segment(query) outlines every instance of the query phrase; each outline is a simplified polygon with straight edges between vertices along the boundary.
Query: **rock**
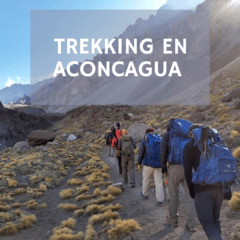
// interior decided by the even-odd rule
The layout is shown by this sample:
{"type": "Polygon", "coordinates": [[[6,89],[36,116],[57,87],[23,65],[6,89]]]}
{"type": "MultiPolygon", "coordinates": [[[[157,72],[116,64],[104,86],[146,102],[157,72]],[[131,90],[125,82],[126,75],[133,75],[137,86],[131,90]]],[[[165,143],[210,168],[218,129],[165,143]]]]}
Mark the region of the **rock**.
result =
{"type": "Polygon", "coordinates": [[[240,98],[238,99],[234,102],[234,108],[236,109],[240,109],[240,98]]]}
{"type": "Polygon", "coordinates": [[[132,117],[128,116],[128,112],[123,111],[125,112],[121,113],[123,114],[123,118],[126,120],[130,120],[131,118],[132,117]]]}
{"type": "Polygon", "coordinates": [[[55,141],[51,142],[47,142],[47,145],[57,145],[59,144],[55,141]]]}
{"type": "Polygon", "coordinates": [[[203,105],[200,105],[196,107],[196,111],[201,112],[206,111],[207,110],[207,106],[203,105]]]}
{"type": "Polygon", "coordinates": [[[67,140],[68,142],[70,141],[74,141],[78,138],[74,135],[72,134],[70,134],[67,140]]]}
{"type": "Polygon", "coordinates": [[[128,116],[131,118],[135,115],[131,113],[128,113],[128,116]]]}
{"type": "Polygon", "coordinates": [[[18,181],[18,187],[23,188],[27,188],[29,186],[28,177],[29,176],[21,176],[21,177],[18,181]]]}
{"type": "Polygon", "coordinates": [[[52,132],[47,130],[36,130],[31,132],[28,137],[28,142],[30,146],[35,146],[44,145],[48,142],[52,142],[55,138],[56,137],[55,133],[52,132]]]}
{"type": "Polygon", "coordinates": [[[14,145],[14,147],[15,149],[20,150],[25,150],[29,149],[29,145],[27,141],[22,141],[17,143],[14,145]]]}
{"type": "Polygon", "coordinates": [[[223,102],[229,102],[233,99],[240,98],[240,88],[238,88],[232,91],[233,92],[228,93],[225,95],[224,96],[221,100],[223,102]]]}
{"type": "Polygon", "coordinates": [[[1,101],[0,102],[0,109],[3,109],[4,107],[1,101]]]}
{"type": "Polygon", "coordinates": [[[205,115],[199,112],[196,112],[192,114],[191,120],[195,123],[200,123],[205,120],[205,115]]]}
{"type": "Polygon", "coordinates": [[[120,188],[122,191],[124,187],[124,186],[122,182],[117,182],[119,183],[112,184],[112,186],[120,188]]]}
{"type": "Polygon", "coordinates": [[[63,141],[67,141],[68,137],[66,134],[64,134],[56,136],[57,137],[53,140],[63,141]]]}
{"type": "Polygon", "coordinates": [[[231,108],[234,107],[234,102],[230,102],[226,105],[231,108]]]}
{"type": "Polygon", "coordinates": [[[128,134],[132,136],[133,139],[136,143],[141,141],[143,138],[145,134],[147,128],[149,128],[149,126],[143,123],[136,123],[132,125],[127,129],[128,134]]]}

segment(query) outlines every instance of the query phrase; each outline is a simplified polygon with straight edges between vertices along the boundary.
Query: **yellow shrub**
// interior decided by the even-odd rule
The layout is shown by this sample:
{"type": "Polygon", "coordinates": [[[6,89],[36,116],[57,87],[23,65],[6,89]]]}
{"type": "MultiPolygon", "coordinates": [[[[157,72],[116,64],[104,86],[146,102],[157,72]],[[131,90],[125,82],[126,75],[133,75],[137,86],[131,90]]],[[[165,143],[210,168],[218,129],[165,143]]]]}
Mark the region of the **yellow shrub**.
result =
{"type": "Polygon", "coordinates": [[[73,197],[74,189],[65,189],[60,192],[60,197],[63,199],[67,199],[73,197]]]}
{"type": "Polygon", "coordinates": [[[234,211],[235,210],[239,210],[240,208],[240,193],[238,192],[234,192],[230,201],[228,201],[228,202],[230,209],[230,210],[234,211]]]}
{"type": "Polygon", "coordinates": [[[45,203],[44,203],[40,205],[40,208],[47,208],[47,204],[45,203]]]}
{"type": "Polygon", "coordinates": [[[239,159],[240,161],[240,147],[238,147],[238,148],[234,150],[233,155],[234,157],[239,159]]]}
{"type": "Polygon", "coordinates": [[[10,206],[13,208],[17,208],[21,206],[21,204],[17,202],[14,203],[10,206]]]}
{"type": "Polygon", "coordinates": [[[74,228],[76,225],[76,220],[73,218],[68,218],[67,220],[63,220],[61,224],[61,228],[62,227],[74,228]]]}
{"type": "Polygon", "coordinates": [[[113,195],[114,196],[118,195],[122,193],[122,190],[120,188],[112,186],[109,186],[107,190],[109,194],[113,195]]]}
{"type": "Polygon", "coordinates": [[[73,179],[69,179],[67,183],[69,184],[67,185],[76,186],[80,185],[84,183],[82,180],[75,178],[71,178],[73,179]]]}
{"type": "Polygon", "coordinates": [[[87,186],[81,186],[83,187],[78,187],[77,190],[76,195],[79,195],[85,192],[89,191],[89,187],[87,186]]]}
{"type": "Polygon", "coordinates": [[[78,205],[74,204],[62,203],[58,205],[58,208],[68,211],[73,211],[77,209],[78,209],[78,205]]]}
{"type": "Polygon", "coordinates": [[[10,219],[10,215],[7,213],[0,213],[1,218],[2,218],[7,221],[10,219]]]}
{"type": "Polygon", "coordinates": [[[84,214],[84,210],[83,209],[79,209],[74,211],[74,216],[76,216],[76,217],[81,215],[84,214]]]}
{"type": "Polygon", "coordinates": [[[123,220],[117,219],[119,220],[111,221],[110,224],[114,226],[114,227],[108,230],[109,239],[113,240],[117,240],[125,236],[131,232],[132,231],[139,230],[141,229],[139,225],[134,219],[123,220]]]}
{"type": "Polygon", "coordinates": [[[233,139],[236,137],[240,136],[240,134],[237,132],[239,131],[233,130],[231,132],[230,138],[233,139]]]}
{"type": "Polygon", "coordinates": [[[94,237],[96,233],[96,232],[93,226],[89,224],[87,227],[85,234],[85,236],[84,240],[92,240],[94,237]]]}
{"type": "Polygon", "coordinates": [[[21,210],[19,209],[17,209],[14,213],[19,216],[21,215],[21,210]]]}
{"type": "Polygon", "coordinates": [[[37,219],[35,215],[22,215],[21,220],[20,218],[20,222],[17,226],[17,229],[23,229],[31,227],[33,223],[34,223],[38,220],[37,219]]]}
{"type": "Polygon", "coordinates": [[[8,222],[5,226],[0,229],[0,236],[9,235],[13,235],[17,233],[18,231],[16,227],[16,225],[11,222],[8,222]]]}
{"type": "Polygon", "coordinates": [[[40,184],[39,189],[39,191],[46,192],[47,190],[47,186],[43,184],[40,184]]]}
{"type": "Polygon", "coordinates": [[[8,178],[7,177],[8,185],[9,188],[16,187],[18,183],[16,182],[18,181],[8,178]]]}
{"type": "Polygon", "coordinates": [[[26,203],[27,207],[27,208],[32,209],[37,209],[35,208],[39,205],[38,204],[35,200],[30,200],[26,203]]]}

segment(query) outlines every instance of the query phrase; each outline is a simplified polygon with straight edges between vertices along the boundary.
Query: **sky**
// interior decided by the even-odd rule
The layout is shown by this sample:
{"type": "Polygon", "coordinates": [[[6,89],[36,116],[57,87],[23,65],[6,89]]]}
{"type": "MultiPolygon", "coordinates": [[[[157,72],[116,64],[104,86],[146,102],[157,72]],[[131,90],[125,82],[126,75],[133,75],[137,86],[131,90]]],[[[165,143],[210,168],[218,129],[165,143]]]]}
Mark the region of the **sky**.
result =
{"type": "MultiPolygon", "coordinates": [[[[57,10],[102,10],[106,9],[111,10],[158,10],[163,5],[167,3],[174,9],[179,10],[186,10],[194,8],[197,5],[203,2],[205,0],[181,0],[183,1],[175,0],[116,0],[99,0],[95,1],[87,0],[51,0],[46,1],[38,0],[10,0],[1,2],[0,27],[0,89],[11,86],[13,83],[30,84],[30,47],[31,39],[30,41],[31,31],[31,10],[57,10]]],[[[48,77],[48,75],[43,75],[42,79],[48,77]]],[[[140,15],[135,14],[136,20],[140,15]]],[[[114,26],[112,26],[112,30],[115,34],[114,30],[114,26]]]]}

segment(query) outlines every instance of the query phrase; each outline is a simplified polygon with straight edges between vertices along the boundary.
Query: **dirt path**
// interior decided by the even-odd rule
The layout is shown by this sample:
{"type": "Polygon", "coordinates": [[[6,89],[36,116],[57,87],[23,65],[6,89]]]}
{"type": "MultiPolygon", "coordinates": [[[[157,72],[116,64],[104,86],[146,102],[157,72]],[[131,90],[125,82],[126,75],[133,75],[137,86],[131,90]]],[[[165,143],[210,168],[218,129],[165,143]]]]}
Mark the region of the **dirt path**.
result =
{"type": "MultiPolygon", "coordinates": [[[[122,219],[133,218],[138,221],[143,230],[141,230],[133,233],[125,238],[125,240],[135,239],[136,240],[157,240],[161,239],[186,240],[207,240],[200,224],[197,224],[197,232],[193,233],[189,232],[185,227],[186,222],[185,201],[183,188],[179,187],[180,199],[179,213],[180,217],[179,222],[179,227],[175,228],[167,224],[165,220],[168,213],[168,204],[165,197],[164,206],[157,206],[156,201],[155,194],[151,188],[148,199],[142,199],[140,196],[142,177],[142,173],[135,171],[136,187],[132,189],[129,185],[125,186],[125,189],[122,194],[115,199],[113,203],[120,203],[123,208],[119,212],[122,219]]],[[[55,227],[60,225],[61,221],[73,216],[73,212],[68,212],[57,208],[59,203],[77,203],[72,199],[64,200],[59,197],[59,193],[64,189],[69,188],[67,184],[68,179],[72,178],[72,173],[74,173],[76,168],[72,167],[63,181],[60,186],[54,189],[50,189],[41,197],[35,200],[40,204],[46,202],[49,207],[45,209],[27,210],[36,216],[38,220],[31,228],[25,229],[13,236],[5,236],[0,238],[4,240],[24,240],[28,239],[41,240],[48,240],[52,234],[52,229],[55,227]]],[[[228,210],[227,202],[224,202],[221,213],[222,227],[223,234],[226,240],[230,240],[230,235],[232,231],[232,226],[238,223],[240,218],[236,216],[232,218],[226,218],[226,214],[228,210]]],[[[105,152],[101,157],[110,167],[109,173],[113,182],[115,183],[122,182],[122,177],[118,174],[117,165],[115,159],[116,158],[108,157],[105,152]]],[[[86,226],[87,218],[82,216],[75,218],[77,222],[76,230],[85,232],[86,226]]],[[[19,196],[18,202],[27,202],[23,197],[19,196]]],[[[240,186],[233,187],[233,191],[240,191],[240,186]]]]}

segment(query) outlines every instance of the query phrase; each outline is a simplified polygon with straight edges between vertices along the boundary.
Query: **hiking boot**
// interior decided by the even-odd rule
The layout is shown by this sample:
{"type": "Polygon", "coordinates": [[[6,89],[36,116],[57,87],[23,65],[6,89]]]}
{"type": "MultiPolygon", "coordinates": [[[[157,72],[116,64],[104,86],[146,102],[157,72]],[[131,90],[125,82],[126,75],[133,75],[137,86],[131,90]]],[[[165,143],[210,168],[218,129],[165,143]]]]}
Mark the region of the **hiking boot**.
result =
{"type": "Polygon", "coordinates": [[[143,198],[148,199],[148,196],[144,196],[142,192],[140,192],[140,196],[143,198]]]}
{"type": "Polygon", "coordinates": [[[171,218],[170,216],[167,216],[166,220],[168,224],[169,224],[175,227],[178,227],[178,222],[174,222],[171,218]]]}
{"type": "Polygon", "coordinates": [[[187,223],[186,225],[187,229],[191,232],[196,232],[196,227],[189,227],[187,223]]]}
{"type": "Polygon", "coordinates": [[[157,206],[163,206],[165,204],[163,202],[159,202],[158,201],[157,206]]]}

